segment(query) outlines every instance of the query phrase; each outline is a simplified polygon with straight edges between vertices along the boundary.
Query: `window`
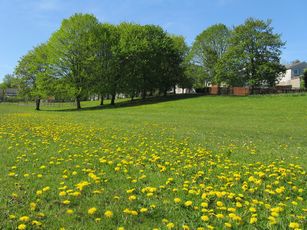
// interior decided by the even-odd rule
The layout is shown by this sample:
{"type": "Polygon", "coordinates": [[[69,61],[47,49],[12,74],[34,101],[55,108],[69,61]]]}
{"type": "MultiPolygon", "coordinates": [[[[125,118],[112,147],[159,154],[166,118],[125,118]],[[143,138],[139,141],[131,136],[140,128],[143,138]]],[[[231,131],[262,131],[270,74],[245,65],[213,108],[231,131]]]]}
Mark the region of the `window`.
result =
{"type": "Polygon", "coordinates": [[[294,76],[299,76],[300,73],[299,69],[294,69],[294,76]]]}

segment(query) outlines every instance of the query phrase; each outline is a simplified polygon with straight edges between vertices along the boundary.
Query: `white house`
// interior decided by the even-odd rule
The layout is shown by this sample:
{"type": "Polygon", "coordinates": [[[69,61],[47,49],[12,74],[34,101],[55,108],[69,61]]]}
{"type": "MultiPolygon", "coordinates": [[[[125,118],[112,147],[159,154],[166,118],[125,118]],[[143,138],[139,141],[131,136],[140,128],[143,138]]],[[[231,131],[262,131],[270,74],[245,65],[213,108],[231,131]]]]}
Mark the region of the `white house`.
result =
{"type": "Polygon", "coordinates": [[[286,86],[284,85],[292,86],[292,88],[300,88],[301,75],[302,76],[304,72],[304,69],[307,69],[307,63],[305,62],[296,62],[289,65],[286,65],[286,73],[282,75],[278,84],[280,86],[286,86]]]}

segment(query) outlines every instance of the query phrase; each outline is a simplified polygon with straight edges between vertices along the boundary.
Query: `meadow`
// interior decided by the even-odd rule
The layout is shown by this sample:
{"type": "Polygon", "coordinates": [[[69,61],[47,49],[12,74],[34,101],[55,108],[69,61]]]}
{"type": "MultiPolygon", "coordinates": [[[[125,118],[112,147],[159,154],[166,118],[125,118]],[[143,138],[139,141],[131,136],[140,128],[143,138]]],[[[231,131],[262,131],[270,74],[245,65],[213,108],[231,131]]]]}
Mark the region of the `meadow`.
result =
{"type": "Polygon", "coordinates": [[[0,104],[0,229],[181,229],[302,229],[306,226],[307,110],[307,95],[286,95],[281,96],[219,97],[209,96],[197,97],[146,104],[139,103],[132,106],[108,106],[104,109],[92,108],[99,102],[83,102],[84,109],[80,111],[74,110],[74,105],[42,106],[42,111],[34,111],[34,105],[0,104]]]}

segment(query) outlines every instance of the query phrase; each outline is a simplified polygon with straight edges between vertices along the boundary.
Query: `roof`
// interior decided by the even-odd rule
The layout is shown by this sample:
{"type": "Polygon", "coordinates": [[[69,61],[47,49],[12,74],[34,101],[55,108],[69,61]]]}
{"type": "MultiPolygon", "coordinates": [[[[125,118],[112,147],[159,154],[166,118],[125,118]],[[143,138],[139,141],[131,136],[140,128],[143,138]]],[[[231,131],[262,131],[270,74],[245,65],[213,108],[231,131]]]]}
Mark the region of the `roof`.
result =
{"type": "Polygon", "coordinates": [[[307,62],[296,62],[298,63],[288,64],[290,65],[285,65],[286,69],[300,68],[301,65],[303,69],[304,68],[307,68],[307,62]]]}

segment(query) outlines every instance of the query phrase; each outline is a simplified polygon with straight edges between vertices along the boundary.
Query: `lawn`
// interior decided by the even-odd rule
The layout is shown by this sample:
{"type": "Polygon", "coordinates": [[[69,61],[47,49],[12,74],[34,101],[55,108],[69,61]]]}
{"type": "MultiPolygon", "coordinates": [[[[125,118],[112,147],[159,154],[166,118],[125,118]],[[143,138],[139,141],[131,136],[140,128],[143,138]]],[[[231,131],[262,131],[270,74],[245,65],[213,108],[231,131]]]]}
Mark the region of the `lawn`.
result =
{"type": "Polygon", "coordinates": [[[99,102],[83,102],[84,110],[76,111],[72,104],[49,106],[42,106],[42,111],[34,111],[34,105],[0,104],[0,229],[34,229],[38,228],[49,229],[193,229],[223,228],[244,229],[304,229],[306,212],[307,124],[307,95],[286,95],[281,96],[219,97],[205,96],[166,101],[150,101],[129,106],[123,102],[122,106],[99,108],[93,108],[99,102]]]}

